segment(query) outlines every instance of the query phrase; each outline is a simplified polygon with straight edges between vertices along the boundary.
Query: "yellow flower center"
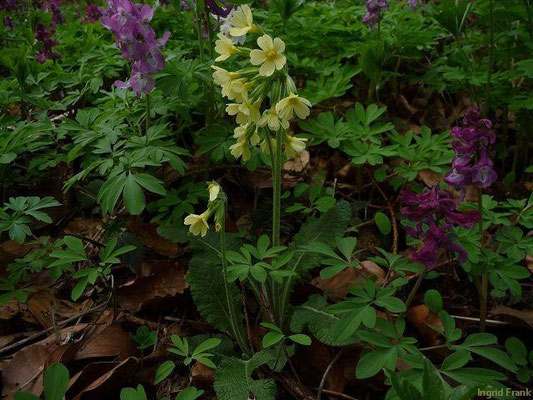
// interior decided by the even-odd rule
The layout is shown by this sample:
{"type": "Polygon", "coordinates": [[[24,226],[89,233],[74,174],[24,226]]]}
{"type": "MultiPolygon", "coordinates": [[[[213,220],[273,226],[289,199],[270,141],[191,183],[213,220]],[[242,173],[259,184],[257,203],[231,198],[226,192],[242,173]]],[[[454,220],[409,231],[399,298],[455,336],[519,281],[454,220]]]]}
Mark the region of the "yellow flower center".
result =
{"type": "Polygon", "coordinates": [[[276,58],[277,58],[277,51],[275,49],[271,49],[267,51],[266,54],[267,59],[272,60],[276,58]]]}
{"type": "Polygon", "coordinates": [[[288,99],[288,103],[292,105],[293,105],[298,103],[298,101],[297,97],[291,97],[288,99]]]}

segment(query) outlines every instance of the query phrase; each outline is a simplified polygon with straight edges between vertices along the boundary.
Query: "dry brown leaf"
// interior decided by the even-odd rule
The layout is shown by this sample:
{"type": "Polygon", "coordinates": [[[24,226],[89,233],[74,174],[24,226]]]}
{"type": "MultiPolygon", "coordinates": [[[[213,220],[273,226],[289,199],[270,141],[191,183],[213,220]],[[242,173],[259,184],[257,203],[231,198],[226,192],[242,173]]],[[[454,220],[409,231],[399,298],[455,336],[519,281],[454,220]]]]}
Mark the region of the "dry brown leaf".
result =
{"type": "Polygon", "coordinates": [[[2,395],[4,400],[9,400],[13,399],[14,393],[20,390],[23,390],[38,395],[42,392],[43,384],[43,372],[49,355],[57,346],[53,344],[35,344],[27,347],[17,352],[2,373],[2,378],[3,388],[2,395]]]}
{"type": "Polygon", "coordinates": [[[444,330],[442,323],[437,314],[431,311],[426,305],[422,304],[410,308],[406,314],[407,319],[417,330],[430,346],[433,346],[441,344],[441,335],[429,326],[430,325],[434,326],[442,330],[444,330]]]}
{"type": "Polygon", "coordinates": [[[419,171],[418,176],[424,183],[427,187],[432,187],[440,183],[444,178],[442,175],[429,169],[426,169],[419,171]]]}
{"type": "Polygon", "coordinates": [[[499,305],[491,310],[491,315],[496,316],[501,316],[509,322],[526,327],[533,330],[533,310],[516,310],[512,308],[503,305],[499,305]]]}
{"type": "Polygon", "coordinates": [[[101,221],[93,218],[89,218],[77,217],[72,220],[65,229],[65,233],[78,234],[82,233],[92,237],[95,232],[101,227],[101,221]]]}
{"type": "Polygon", "coordinates": [[[91,368],[92,376],[84,376],[83,371],[72,378],[67,397],[76,400],[105,399],[117,399],[122,388],[134,383],[132,381],[136,379],[135,374],[137,367],[138,359],[131,357],[126,359],[118,364],[113,364],[112,368],[107,370],[106,372],[95,378],[94,372],[98,371],[98,369],[91,368]],[[81,390],[71,393],[71,389],[79,381],[81,390]],[[84,382],[89,384],[85,386],[81,385],[84,382]],[[75,392],[75,397],[71,397],[75,392]]]}
{"type": "Polygon", "coordinates": [[[200,386],[209,386],[213,384],[215,376],[215,372],[213,369],[206,366],[202,363],[196,362],[191,369],[191,378],[195,385],[200,386]]]}
{"type": "Polygon", "coordinates": [[[146,223],[139,223],[131,222],[128,227],[139,239],[144,246],[152,250],[156,253],[168,257],[174,257],[178,255],[181,249],[179,245],[161,237],[157,232],[157,225],[146,223]]]}
{"type": "Polygon", "coordinates": [[[185,277],[186,273],[185,268],[176,262],[164,260],[155,260],[153,261],[144,261],[150,265],[142,267],[143,271],[150,267],[151,272],[150,276],[138,278],[131,282],[118,288],[117,291],[117,296],[120,306],[130,311],[138,311],[149,302],[169,297],[173,297],[178,294],[182,294],[188,286],[185,277]]]}
{"type": "Polygon", "coordinates": [[[283,168],[288,171],[292,171],[299,172],[303,171],[307,166],[309,163],[310,159],[310,155],[308,151],[306,150],[302,150],[298,155],[298,157],[285,162],[283,168]]]}
{"type": "Polygon", "coordinates": [[[331,278],[325,279],[318,277],[312,280],[311,284],[323,290],[331,300],[340,300],[346,296],[351,287],[362,285],[365,279],[373,276],[377,278],[376,283],[378,285],[382,284],[386,274],[384,270],[375,263],[371,261],[364,261],[359,264],[358,268],[348,268],[331,278]]]}
{"type": "Polygon", "coordinates": [[[76,353],[74,357],[75,360],[100,357],[113,357],[118,356],[121,361],[132,355],[135,351],[135,346],[128,333],[124,331],[120,324],[115,323],[107,327],[100,333],[91,337],[84,342],[76,353]]]}

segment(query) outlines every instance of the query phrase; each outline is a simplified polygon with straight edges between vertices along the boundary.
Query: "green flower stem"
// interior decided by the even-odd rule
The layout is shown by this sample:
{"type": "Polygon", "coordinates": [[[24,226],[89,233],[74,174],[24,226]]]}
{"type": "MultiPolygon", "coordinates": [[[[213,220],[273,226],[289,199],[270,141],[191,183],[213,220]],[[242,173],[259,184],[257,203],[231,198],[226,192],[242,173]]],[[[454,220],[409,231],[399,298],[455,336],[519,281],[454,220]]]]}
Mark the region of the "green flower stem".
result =
{"type": "Polygon", "coordinates": [[[228,280],[227,255],[225,228],[225,214],[221,222],[220,236],[221,254],[223,272],[224,288],[228,310],[228,314],[231,327],[232,333],[239,346],[244,353],[250,356],[250,350],[247,344],[242,331],[239,328],[238,323],[234,311],[233,302],[230,295],[228,280]]]}
{"type": "MultiPolygon", "coordinates": [[[[481,333],[485,331],[487,312],[488,292],[488,272],[484,271],[481,276],[480,299],[480,325],[479,327],[481,333]]],[[[483,222],[482,194],[482,190],[483,189],[479,188],[478,199],[478,208],[480,216],[479,226],[480,242],[480,252],[483,251],[484,245],[483,222]]]]}
{"type": "MultiPolygon", "coordinates": [[[[272,157],[273,202],[272,237],[272,246],[279,246],[280,241],[281,192],[281,175],[282,153],[281,146],[283,133],[281,130],[276,133],[276,144],[273,150],[269,140],[268,142],[272,157]]],[[[272,297],[273,307],[278,321],[281,321],[281,314],[283,306],[280,303],[280,290],[279,286],[276,282],[272,282],[271,299],[272,297]]]]}
{"type": "Polygon", "coordinates": [[[150,96],[147,92],[146,96],[146,108],[145,125],[145,129],[146,139],[148,143],[148,132],[150,125],[150,115],[151,111],[150,96]]]}
{"type": "Polygon", "coordinates": [[[488,70],[486,90],[485,101],[485,114],[487,114],[490,106],[491,86],[492,76],[494,61],[494,0],[489,0],[489,57],[488,70]]]}

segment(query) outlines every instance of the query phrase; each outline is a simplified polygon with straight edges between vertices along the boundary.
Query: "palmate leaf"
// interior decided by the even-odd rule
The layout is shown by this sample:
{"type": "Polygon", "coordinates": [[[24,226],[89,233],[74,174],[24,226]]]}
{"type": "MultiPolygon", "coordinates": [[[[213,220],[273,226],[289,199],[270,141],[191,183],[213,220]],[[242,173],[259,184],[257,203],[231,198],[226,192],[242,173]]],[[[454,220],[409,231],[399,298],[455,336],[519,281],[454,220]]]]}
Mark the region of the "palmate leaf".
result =
{"type": "MultiPolygon", "coordinates": [[[[227,309],[220,253],[220,236],[214,232],[209,232],[206,237],[199,239],[195,237],[191,239],[191,247],[193,252],[193,256],[190,262],[187,280],[190,288],[193,299],[198,310],[202,317],[209,323],[221,331],[226,331],[231,330],[227,309]]],[[[243,318],[242,312],[240,306],[242,303],[242,295],[240,291],[234,283],[228,283],[231,298],[233,302],[234,314],[236,315],[240,325],[243,318]]],[[[239,241],[232,235],[226,234],[227,250],[233,249],[235,250],[239,248],[239,241]]]]}
{"type": "Polygon", "coordinates": [[[305,326],[315,338],[326,345],[335,346],[343,346],[355,343],[357,340],[352,337],[342,340],[335,340],[333,333],[339,321],[339,317],[332,314],[327,310],[327,300],[326,296],[314,295],[309,298],[307,302],[296,308],[292,316],[290,327],[292,332],[302,332],[305,326]]]}
{"type": "Polygon", "coordinates": [[[232,357],[224,360],[221,366],[217,369],[215,379],[214,386],[218,400],[248,400],[252,395],[258,400],[275,400],[276,388],[275,382],[271,379],[264,379],[256,380],[251,378],[252,373],[256,369],[272,360],[273,356],[268,352],[262,351],[255,354],[251,359],[246,361],[232,357]]]}
{"type": "Polygon", "coordinates": [[[351,209],[349,204],[344,201],[340,201],[334,207],[317,219],[309,219],[294,238],[288,249],[296,252],[290,264],[291,269],[303,276],[308,271],[320,265],[321,255],[316,253],[301,250],[301,246],[310,245],[317,242],[328,244],[334,247],[336,238],[342,236],[345,232],[351,219],[351,209]]]}

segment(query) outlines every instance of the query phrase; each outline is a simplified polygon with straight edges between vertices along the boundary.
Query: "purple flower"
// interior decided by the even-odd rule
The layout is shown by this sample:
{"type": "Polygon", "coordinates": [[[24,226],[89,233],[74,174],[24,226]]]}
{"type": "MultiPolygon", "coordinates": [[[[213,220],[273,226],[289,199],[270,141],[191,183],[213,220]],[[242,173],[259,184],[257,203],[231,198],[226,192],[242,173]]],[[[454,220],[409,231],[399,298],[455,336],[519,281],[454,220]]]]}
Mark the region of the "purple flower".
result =
{"type": "Polygon", "coordinates": [[[19,4],[18,5],[18,0],[0,0],[0,10],[14,10],[18,9],[23,6],[19,4]]]}
{"type": "Polygon", "coordinates": [[[3,21],[4,26],[6,26],[9,30],[13,30],[14,26],[13,22],[11,18],[7,16],[4,16],[3,21]]]}
{"type": "Polygon", "coordinates": [[[409,6],[411,7],[411,11],[415,11],[418,5],[418,1],[420,0],[409,0],[409,6]]]}
{"type": "Polygon", "coordinates": [[[51,36],[55,33],[55,29],[51,26],[48,30],[45,25],[39,22],[35,27],[35,39],[41,43],[41,51],[36,54],[36,60],[40,63],[44,63],[47,59],[58,60],[60,59],[60,54],[57,52],[51,49],[59,44],[57,40],[51,39],[51,36]]]}
{"type": "Polygon", "coordinates": [[[219,17],[220,17],[224,18],[228,16],[231,11],[233,7],[232,5],[227,5],[227,4],[224,0],[220,0],[220,3],[222,3],[222,8],[217,2],[217,0],[206,0],[206,4],[209,11],[211,13],[219,17]]]}
{"type": "Polygon", "coordinates": [[[493,169],[493,162],[487,157],[487,146],[491,145],[495,143],[496,137],[492,129],[492,122],[487,119],[482,119],[480,110],[476,107],[472,107],[465,111],[463,118],[463,126],[457,126],[452,128],[451,136],[454,140],[452,142],[452,146],[456,153],[451,165],[452,169],[445,177],[445,182],[451,186],[463,190],[464,196],[466,186],[473,184],[479,187],[487,187],[493,184],[497,177],[496,173],[493,169]]]}
{"type": "Polygon", "coordinates": [[[42,8],[44,9],[48,9],[52,14],[52,21],[54,25],[60,24],[61,23],[65,21],[60,8],[60,0],[48,0],[47,2],[42,4],[42,8]]]}
{"type": "Polygon", "coordinates": [[[86,16],[87,20],[91,23],[93,23],[99,20],[103,13],[102,14],[102,9],[98,6],[93,4],[86,6],[86,16]]]}
{"type": "Polygon", "coordinates": [[[429,268],[434,267],[437,263],[439,248],[459,253],[459,262],[464,262],[467,257],[466,251],[454,242],[453,227],[458,226],[468,228],[473,227],[479,219],[479,211],[471,211],[464,213],[458,212],[456,202],[450,198],[449,194],[436,186],[419,194],[406,190],[402,192],[401,196],[404,206],[400,212],[412,221],[416,222],[416,226],[406,228],[407,235],[422,240],[423,245],[413,256],[413,260],[421,263],[429,268]]]}
{"type": "Polygon", "coordinates": [[[366,0],[365,4],[367,9],[367,13],[363,16],[363,23],[373,28],[375,24],[381,20],[383,10],[389,7],[388,0],[366,0]]]}
{"type": "Polygon", "coordinates": [[[132,63],[131,67],[132,75],[127,82],[115,81],[116,86],[133,90],[139,96],[143,93],[148,94],[153,90],[155,83],[152,75],[163,69],[165,64],[161,51],[170,36],[170,32],[166,32],[160,40],[155,39],[155,33],[149,24],[153,17],[153,9],[147,5],[135,4],[128,0],[107,0],[108,8],[100,19],[101,23],[116,36],[116,45],[121,51],[123,56],[128,62],[132,63]]]}

